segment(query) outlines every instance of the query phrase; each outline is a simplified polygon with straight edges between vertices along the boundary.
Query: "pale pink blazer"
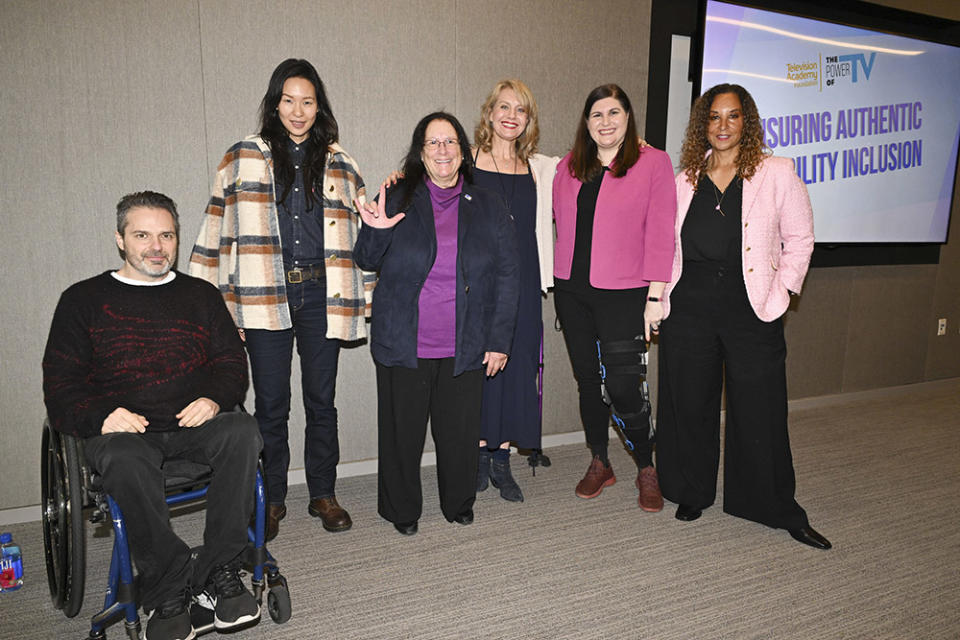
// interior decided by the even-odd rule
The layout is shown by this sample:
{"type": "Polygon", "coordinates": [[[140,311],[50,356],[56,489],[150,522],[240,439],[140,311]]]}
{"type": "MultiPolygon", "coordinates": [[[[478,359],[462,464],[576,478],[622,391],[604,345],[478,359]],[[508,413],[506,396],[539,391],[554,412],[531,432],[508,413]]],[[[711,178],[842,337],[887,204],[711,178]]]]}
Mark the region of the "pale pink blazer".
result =
{"type": "MultiPolygon", "coordinates": [[[[766,322],[775,320],[784,314],[789,304],[789,292],[799,293],[808,268],[814,245],[813,215],[806,187],[796,174],[792,159],[768,156],[761,164],[752,178],[743,183],[742,225],[742,270],[749,301],[758,318],[766,322]]],[[[665,318],[669,313],[669,294],[682,276],[683,259],[680,232],[694,193],[694,186],[689,183],[684,172],[675,177],[678,211],[675,228],[675,246],[671,282],[667,285],[664,296],[665,318]]]]}

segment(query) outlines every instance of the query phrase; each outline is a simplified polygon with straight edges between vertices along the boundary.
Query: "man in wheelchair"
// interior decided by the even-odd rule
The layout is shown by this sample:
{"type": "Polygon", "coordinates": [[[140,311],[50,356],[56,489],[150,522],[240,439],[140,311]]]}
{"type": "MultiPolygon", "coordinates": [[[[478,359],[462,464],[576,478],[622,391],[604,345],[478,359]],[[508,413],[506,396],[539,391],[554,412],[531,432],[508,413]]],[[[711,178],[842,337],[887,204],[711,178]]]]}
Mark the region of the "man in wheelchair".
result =
{"type": "Polygon", "coordinates": [[[118,202],[116,243],[124,262],[121,267],[75,284],[63,292],[55,312],[43,361],[45,403],[53,429],[84,439],[84,450],[89,464],[101,474],[103,486],[124,512],[133,557],[139,573],[139,601],[149,616],[145,636],[148,640],[194,639],[189,612],[192,598],[215,611],[215,628],[227,629],[259,619],[260,605],[239,579],[240,556],[247,543],[246,527],[254,505],[254,486],[261,441],[255,418],[229,409],[241,403],[248,385],[246,356],[240,337],[216,287],[172,269],[177,258],[179,223],[175,203],[163,194],[146,191],[125,196],[118,202]],[[213,471],[208,491],[204,543],[197,557],[191,560],[191,549],[172,530],[165,501],[162,464],[172,457],[207,464],[213,471]]]}

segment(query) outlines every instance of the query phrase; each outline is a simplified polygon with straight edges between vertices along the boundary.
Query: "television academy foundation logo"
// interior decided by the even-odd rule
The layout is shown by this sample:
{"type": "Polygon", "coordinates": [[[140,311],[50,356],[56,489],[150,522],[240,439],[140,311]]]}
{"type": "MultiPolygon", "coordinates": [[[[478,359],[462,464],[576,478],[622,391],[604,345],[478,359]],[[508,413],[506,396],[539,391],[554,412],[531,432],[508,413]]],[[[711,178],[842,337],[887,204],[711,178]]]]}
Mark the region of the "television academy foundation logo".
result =
{"type": "Polygon", "coordinates": [[[820,65],[819,61],[803,61],[805,62],[786,63],[787,70],[786,79],[793,82],[795,88],[818,86],[820,82],[820,65]]]}

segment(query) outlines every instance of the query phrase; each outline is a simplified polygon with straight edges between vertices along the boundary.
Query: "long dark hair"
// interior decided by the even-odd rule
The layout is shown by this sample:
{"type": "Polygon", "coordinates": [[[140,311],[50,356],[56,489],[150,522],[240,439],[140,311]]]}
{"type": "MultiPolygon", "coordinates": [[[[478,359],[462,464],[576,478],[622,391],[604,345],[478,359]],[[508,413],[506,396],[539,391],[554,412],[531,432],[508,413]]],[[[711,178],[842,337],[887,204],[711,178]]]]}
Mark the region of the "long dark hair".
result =
{"type": "Polygon", "coordinates": [[[598,149],[596,143],[590,135],[587,125],[588,117],[593,106],[597,101],[611,97],[617,100],[628,116],[625,137],[610,167],[613,177],[622,177],[638,161],[641,151],[639,146],[633,108],[628,97],[621,87],[615,84],[606,84],[597,87],[590,92],[585,102],[581,118],[577,130],[570,165],[571,175],[582,182],[588,182],[601,173],[604,168],[598,157],[598,149]]]}
{"type": "Polygon", "coordinates": [[[760,164],[769,151],[765,144],[757,106],[749,92],[742,86],[735,84],[720,84],[709,89],[696,100],[692,108],[681,151],[680,169],[684,171],[688,182],[693,185],[697,185],[701,175],[706,172],[708,158],[706,154],[710,147],[707,132],[710,112],[714,99],[719,95],[731,93],[737,96],[741,104],[742,129],[737,160],[738,168],[738,176],[746,180],[752,178],[760,164]]]}
{"type": "Polygon", "coordinates": [[[405,211],[412,200],[414,191],[423,179],[426,171],[422,158],[426,130],[429,124],[435,120],[443,120],[447,122],[454,128],[462,158],[459,171],[466,183],[472,183],[473,159],[471,153],[470,144],[466,131],[456,117],[446,112],[436,111],[423,117],[416,126],[413,133],[410,146],[404,158],[402,165],[403,177],[397,186],[403,189],[401,203],[399,211],[405,211]]]}
{"type": "Polygon", "coordinates": [[[260,106],[260,135],[271,149],[279,204],[286,200],[296,174],[288,152],[289,133],[281,122],[277,109],[282,96],[284,83],[291,78],[303,78],[314,86],[317,103],[317,113],[315,122],[308,133],[309,141],[304,169],[304,182],[308,209],[312,208],[314,200],[322,202],[324,169],[329,145],[338,141],[338,127],[326,95],[324,86],[314,66],[306,60],[290,58],[280,63],[273,72],[260,106]]]}

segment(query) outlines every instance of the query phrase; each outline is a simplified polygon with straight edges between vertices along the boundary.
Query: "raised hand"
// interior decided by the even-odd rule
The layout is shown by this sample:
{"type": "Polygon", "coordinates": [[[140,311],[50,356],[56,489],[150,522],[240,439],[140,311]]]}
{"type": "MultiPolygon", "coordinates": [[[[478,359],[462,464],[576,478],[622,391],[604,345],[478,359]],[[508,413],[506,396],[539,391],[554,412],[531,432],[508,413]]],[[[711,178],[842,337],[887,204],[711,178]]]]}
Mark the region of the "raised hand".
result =
{"type": "Polygon", "coordinates": [[[381,184],[379,191],[379,197],[375,203],[371,203],[361,204],[358,199],[354,198],[354,204],[361,216],[363,223],[373,228],[382,229],[388,229],[393,227],[405,217],[405,213],[400,212],[390,218],[386,217],[385,206],[385,184],[381,184]]]}

